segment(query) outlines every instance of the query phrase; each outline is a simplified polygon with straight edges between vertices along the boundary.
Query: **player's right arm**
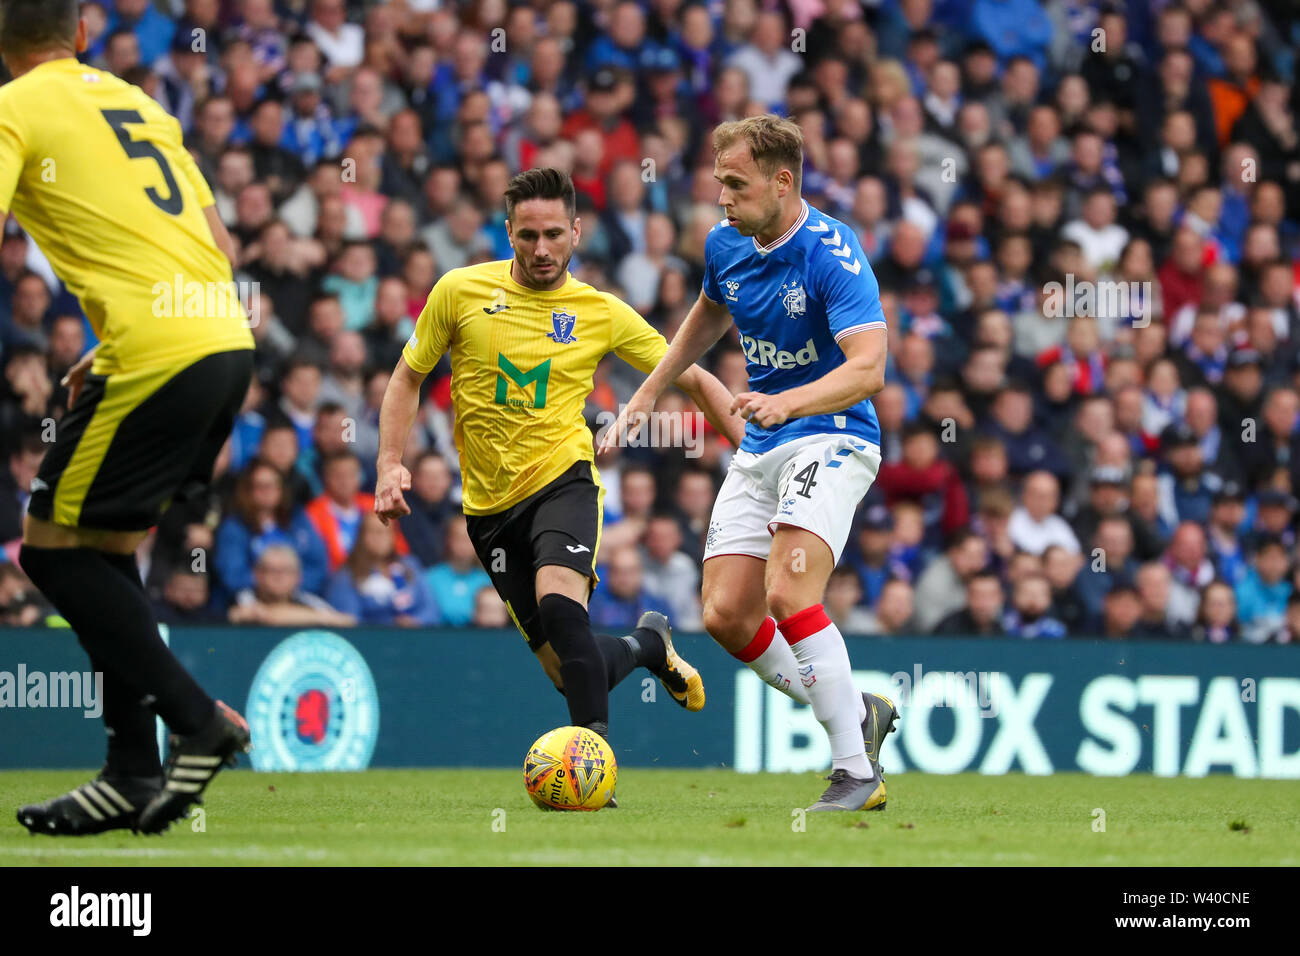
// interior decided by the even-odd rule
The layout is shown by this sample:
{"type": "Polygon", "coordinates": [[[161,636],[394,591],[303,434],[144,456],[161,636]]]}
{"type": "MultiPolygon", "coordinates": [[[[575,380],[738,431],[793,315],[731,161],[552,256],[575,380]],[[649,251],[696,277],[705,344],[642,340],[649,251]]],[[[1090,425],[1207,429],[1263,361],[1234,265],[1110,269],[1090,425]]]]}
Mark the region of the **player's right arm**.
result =
{"type": "Polygon", "coordinates": [[[403,452],[418,410],[420,388],[425,378],[450,345],[454,326],[454,301],[452,273],[447,273],[436,283],[390,378],[381,407],[379,426],[379,447],[374,511],[384,522],[411,513],[402,493],[411,488],[411,473],[402,463],[403,452]]]}
{"type": "MultiPolygon", "coordinates": [[[[645,422],[663,393],[685,373],[724,335],[731,325],[731,317],[725,306],[713,301],[702,290],[700,295],[669,346],[662,360],[624,407],[614,425],[607,430],[599,452],[604,453],[618,446],[629,422],[638,423],[645,422]]],[[[633,424],[627,434],[629,439],[634,436],[640,424],[633,424]]]]}
{"type": "Polygon", "coordinates": [[[402,453],[418,410],[419,390],[427,374],[412,369],[403,355],[398,362],[390,378],[381,407],[379,422],[380,433],[374,511],[386,525],[390,519],[410,514],[410,509],[403,497],[403,492],[411,488],[411,473],[402,463],[402,453]]]}

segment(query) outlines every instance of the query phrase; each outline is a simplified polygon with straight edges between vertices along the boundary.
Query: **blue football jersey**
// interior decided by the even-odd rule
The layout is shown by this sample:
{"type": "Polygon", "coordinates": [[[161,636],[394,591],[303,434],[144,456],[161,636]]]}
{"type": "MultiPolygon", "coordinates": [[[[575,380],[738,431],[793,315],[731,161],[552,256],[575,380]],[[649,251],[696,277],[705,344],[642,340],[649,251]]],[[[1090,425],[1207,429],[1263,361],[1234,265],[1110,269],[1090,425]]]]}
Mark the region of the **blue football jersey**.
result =
{"type": "MultiPolygon", "coordinates": [[[[846,361],[837,340],[859,331],[886,326],[877,281],[853,229],[804,203],[802,213],[788,232],[766,249],[731,226],[725,219],[711,229],[705,244],[704,296],[728,308],[737,326],[746,357],[750,390],[765,394],[777,394],[819,379],[846,361]]],[[[820,433],[853,435],[878,445],[882,437],[872,402],[864,400],[838,413],[796,418],[770,429],[748,421],[741,449],[760,454],[793,439],[820,433]]]]}

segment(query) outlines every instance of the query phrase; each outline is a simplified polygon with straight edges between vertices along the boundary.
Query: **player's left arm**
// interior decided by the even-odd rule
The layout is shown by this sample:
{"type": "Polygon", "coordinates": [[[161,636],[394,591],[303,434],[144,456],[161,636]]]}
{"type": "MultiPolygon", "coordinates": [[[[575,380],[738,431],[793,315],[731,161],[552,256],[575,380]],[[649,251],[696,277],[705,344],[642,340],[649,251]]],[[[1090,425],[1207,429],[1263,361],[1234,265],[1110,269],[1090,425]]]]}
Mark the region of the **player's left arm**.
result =
{"type": "Polygon", "coordinates": [[[188,151],[182,149],[177,151],[177,164],[195,192],[199,203],[216,245],[230,262],[232,269],[236,266],[236,253],[234,243],[218,212],[212,192],[202,173],[188,151]]]}
{"type": "MultiPolygon", "coordinates": [[[[183,135],[179,122],[169,115],[163,115],[162,120],[166,153],[170,164],[178,169],[192,191],[209,227],[216,245],[230,262],[232,269],[237,265],[234,242],[219,215],[211,188],[191,153],[184,146],[183,135]]],[[[154,110],[155,104],[151,103],[149,109],[154,110]]]]}
{"type": "Polygon", "coordinates": [[[233,268],[235,264],[236,254],[233,241],[227,229],[222,221],[215,205],[203,207],[204,214],[217,246],[230,262],[233,268]]]}
{"type": "Polygon", "coordinates": [[[818,299],[824,304],[829,329],[845,356],[846,362],[815,381],[772,395],[746,391],[736,395],[732,410],[768,429],[793,418],[840,412],[876,394],[883,388],[887,353],[887,329],[876,278],[852,230],[837,229],[834,237],[844,236],[833,251],[827,238],[821,241],[828,247],[819,249],[810,257],[809,282],[818,299]]]}

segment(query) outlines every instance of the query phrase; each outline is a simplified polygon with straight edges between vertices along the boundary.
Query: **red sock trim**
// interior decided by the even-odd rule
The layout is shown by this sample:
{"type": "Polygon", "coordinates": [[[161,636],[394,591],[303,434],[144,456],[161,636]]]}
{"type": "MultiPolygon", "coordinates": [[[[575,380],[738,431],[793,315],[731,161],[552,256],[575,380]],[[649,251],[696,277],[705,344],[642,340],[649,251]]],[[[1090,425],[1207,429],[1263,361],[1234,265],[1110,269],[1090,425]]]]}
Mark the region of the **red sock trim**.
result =
{"type": "Polygon", "coordinates": [[[763,654],[769,647],[774,637],[776,629],[776,623],[772,617],[766,617],[754,637],[748,645],[738,652],[732,654],[735,658],[746,664],[751,663],[763,654]]]}
{"type": "Polygon", "coordinates": [[[822,630],[831,624],[829,617],[825,613],[823,605],[819,603],[794,614],[779,623],[778,627],[788,643],[792,645],[805,638],[822,630]]]}

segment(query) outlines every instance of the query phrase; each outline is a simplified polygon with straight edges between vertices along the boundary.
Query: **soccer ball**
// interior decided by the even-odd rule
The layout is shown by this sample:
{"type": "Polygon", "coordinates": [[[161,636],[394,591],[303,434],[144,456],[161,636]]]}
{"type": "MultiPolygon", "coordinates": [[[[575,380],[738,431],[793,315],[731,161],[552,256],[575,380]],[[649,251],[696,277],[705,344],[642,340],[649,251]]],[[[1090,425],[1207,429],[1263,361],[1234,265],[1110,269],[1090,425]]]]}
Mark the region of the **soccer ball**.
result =
{"type": "Polygon", "coordinates": [[[524,782],[529,796],[541,809],[596,811],[605,806],[614,791],[617,778],[617,766],[612,749],[601,736],[585,728],[566,726],[547,732],[529,747],[524,764],[524,782]]]}

